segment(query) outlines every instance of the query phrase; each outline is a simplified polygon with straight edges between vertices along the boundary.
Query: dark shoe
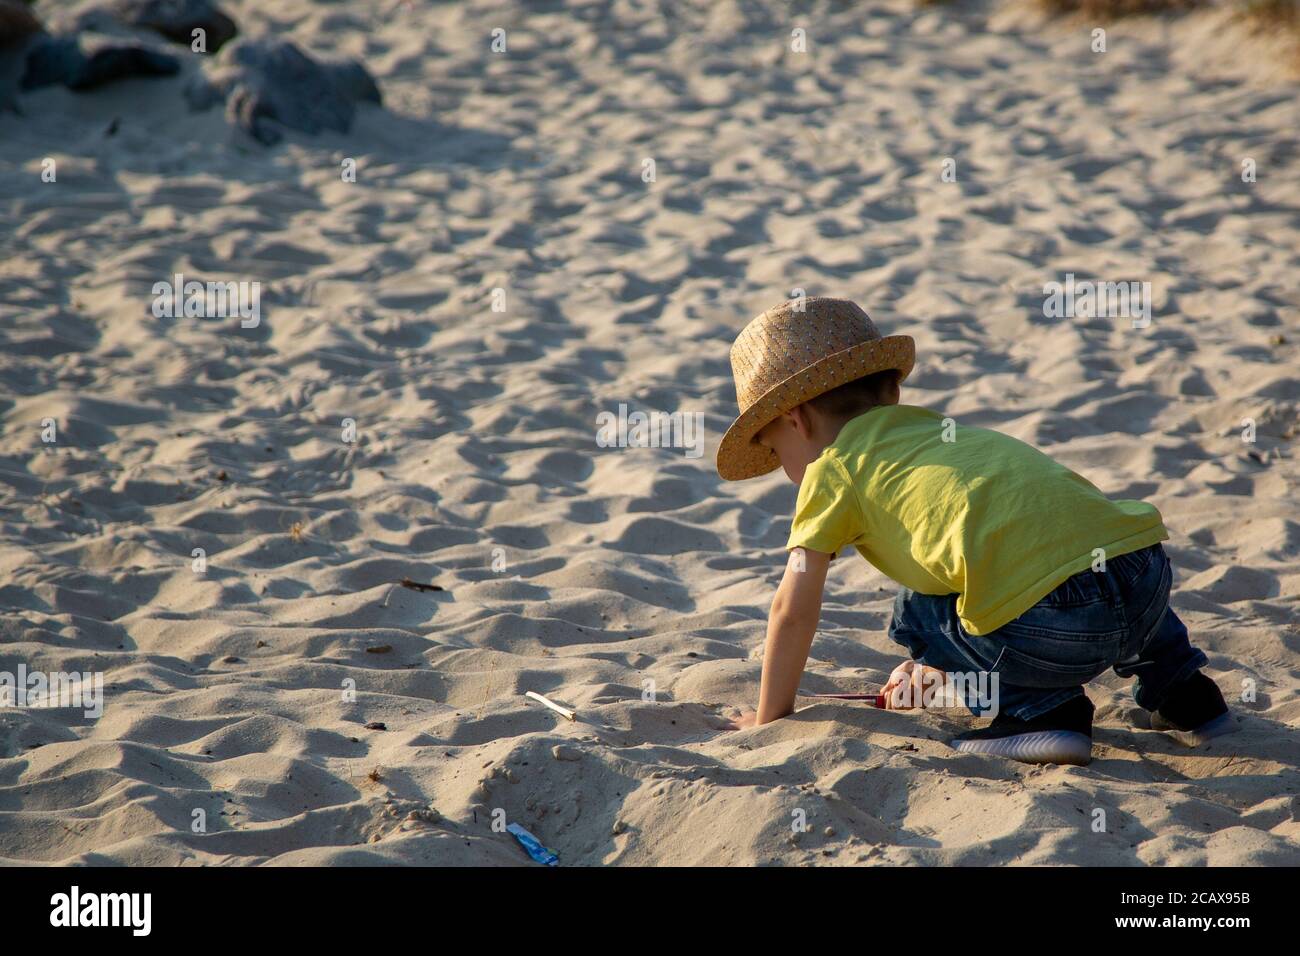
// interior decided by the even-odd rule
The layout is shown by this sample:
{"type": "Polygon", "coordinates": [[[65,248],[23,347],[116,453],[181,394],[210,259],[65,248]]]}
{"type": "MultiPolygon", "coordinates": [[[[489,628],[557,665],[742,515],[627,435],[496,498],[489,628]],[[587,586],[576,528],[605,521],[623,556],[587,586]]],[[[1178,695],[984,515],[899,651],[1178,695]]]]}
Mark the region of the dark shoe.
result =
{"type": "Polygon", "coordinates": [[[952,746],[960,752],[987,754],[1006,757],[1026,763],[1087,764],[1091,758],[1093,705],[1086,696],[1079,696],[1040,716],[1027,721],[999,714],[987,728],[961,734],[953,739],[952,746]]]}
{"type": "Polygon", "coordinates": [[[1151,726],[1154,730],[1179,732],[1187,742],[1194,746],[1237,729],[1224,699],[1216,683],[1198,670],[1193,676],[1174,686],[1165,701],[1151,716],[1151,726]]]}

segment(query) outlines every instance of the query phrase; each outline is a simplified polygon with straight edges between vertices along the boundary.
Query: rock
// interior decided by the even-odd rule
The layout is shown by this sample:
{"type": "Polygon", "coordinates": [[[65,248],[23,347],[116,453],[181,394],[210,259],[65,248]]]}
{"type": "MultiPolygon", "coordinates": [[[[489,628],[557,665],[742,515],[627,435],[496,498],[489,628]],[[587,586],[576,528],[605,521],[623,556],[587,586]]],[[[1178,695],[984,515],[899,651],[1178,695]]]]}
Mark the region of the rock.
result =
{"type": "Polygon", "coordinates": [[[219,64],[186,88],[185,96],[192,109],[202,110],[224,100],[227,120],[264,144],[270,145],[282,139],[281,126],[314,135],[324,130],[345,133],[350,130],[358,101],[382,105],[382,97],[372,77],[357,61],[325,62],[310,57],[289,41],[271,38],[241,39],[223,50],[219,64]]]}
{"type": "Polygon", "coordinates": [[[110,5],[116,18],[127,25],[151,30],[175,42],[192,47],[195,30],[203,30],[206,52],[215,53],[226,43],[235,37],[238,32],[234,21],[210,0],[118,0],[110,5]]]}
{"type": "Polygon", "coordinates": [[[15,95],[26,67],[26,59],[31,49],[45,38],[40,22],[21,4],[4,0],[0,4],[0,111],[9,110],[18,111],[15,95]]]}
{"type": "Polygon", "coordinates": [[[385,722],[373,721],[364,725],[365,729],[372,730],[386,731],[387,729],[385,722]]]}
{"type": "MultiPolygon", "coordinates": [[[[27,51],[21,83],[22,89],[33,89],[59,83],[78,91],[91,90],[122,78],[175,75],[180,69],[180,61],[151,42],[148,34],[157,31],[145,31],[129,17],[123,19],[114,9],[119,4],[132,8],[167,7],[187,4],[187,0],[118,0],[114,3],[94,3],[66,12],[56,13],[52,34],[41,34],[27,51]]],[[[21,8],[11,0],[0,0],[0,48],[7,29],[4,23],[16,16],[13,11],[21,8]]]]}
{"type": "Polygon", "coordinates": [[[552,755],[556,760],[565,761],[578,761],[581,757],[581,752],[576,748],[565,745],[558,745],[552,748],[552,755]]]}
{"type": "MultiPolygon", "coordinates": [[[[355,60],[342,60],[327,65],[333,72],[333,79],[343,92],[360,102],[367,102],[377,105],[382,105],[382,96],[377,84],[373,78],[361,63],[355,60]]],[[[444,589],[440,586],[426,585],[427,590],[440,591],[444,589]]]]}
{"type": "Polygon", "coordinates": [[[613,825],[612,830],[612,834],[617,836],[627,831],[627,824],[621,820],[617,820],[613,825]]]}
{"type": "Polygon", "coordinates": [[[85,59],[75,37],[61,37],[41,36],[31,46],[27,53],[24,72],[21,81],[21,89],[28,90],[61,83],[81,67],[85,59]]]}
{"type": "Polygon", "coordinates": [[[824,835],[827,837],[832,837],[835,835],[835,831],[833,827],[827,826],[824,830],[824,835]]]}
{"type": "Polygon", "coordinates": [[[89,30],[101,33],[126,34],[132,31],[146,31],[193,49],[195,30],[203,30],[203,49],[195,52],[216,53],[221,47],[236,36],[238,31],[235,22],[210,0],[92,0],[75,8],[64,16],[60,25],[63,32],[71,34],[89,30]]]}
{"type": "Polygon", "coordinates": [[[38,19],[27,9],[25,5],[14,0],[3,0],[0,4],[0,51],[22,46],[32,37],[44,30],[38,19]]]}
{"type": "Polygon", "coordinates": [[[141,46],[111,43],[94,49],[63,83],[69,88],[78,92],[92,90],[117,80],[135,77],[166,76],[179,73],[181,63],[175,57],[141,46]]]}

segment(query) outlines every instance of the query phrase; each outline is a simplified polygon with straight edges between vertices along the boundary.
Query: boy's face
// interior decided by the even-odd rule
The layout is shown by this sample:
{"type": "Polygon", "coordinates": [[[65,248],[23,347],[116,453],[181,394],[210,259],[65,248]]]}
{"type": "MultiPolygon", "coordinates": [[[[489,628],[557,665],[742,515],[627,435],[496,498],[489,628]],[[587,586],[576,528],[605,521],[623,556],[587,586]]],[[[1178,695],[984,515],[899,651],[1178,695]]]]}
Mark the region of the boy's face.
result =
{"type": "Polygon", "coordinates": [[[788,478],[796,485],[800,484],[808,465],[817,459],[833,438],[825,436],[819,414],[812,406],[805,404],[796,407],[767,425],[757,434],[756,441],[775,452],[788,478]]]}

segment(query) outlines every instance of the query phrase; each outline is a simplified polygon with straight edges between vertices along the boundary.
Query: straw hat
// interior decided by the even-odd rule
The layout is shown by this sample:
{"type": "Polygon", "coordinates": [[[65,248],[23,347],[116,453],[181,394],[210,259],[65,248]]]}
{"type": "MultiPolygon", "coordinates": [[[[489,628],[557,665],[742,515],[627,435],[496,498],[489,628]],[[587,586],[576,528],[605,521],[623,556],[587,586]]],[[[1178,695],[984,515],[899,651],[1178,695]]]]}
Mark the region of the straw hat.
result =
{"type": "Polygon", "coordinates": [[[883,370],[898,369],[900,382],[910,373],[914,362],[914,340],[909,336],[882,337],[864,310],[850,300],[816,297],[803,300],[803,311],[798,310],[800,300],[789,300],[764,312],[742,329],[730,352],[740,414],[726,432],[717,451],[717,468],[724,480],[738,480],[766,474],[780,465],[775,453],[753,440],[759,431],[782,414],[804,402],[848,382],[883,370]]]}

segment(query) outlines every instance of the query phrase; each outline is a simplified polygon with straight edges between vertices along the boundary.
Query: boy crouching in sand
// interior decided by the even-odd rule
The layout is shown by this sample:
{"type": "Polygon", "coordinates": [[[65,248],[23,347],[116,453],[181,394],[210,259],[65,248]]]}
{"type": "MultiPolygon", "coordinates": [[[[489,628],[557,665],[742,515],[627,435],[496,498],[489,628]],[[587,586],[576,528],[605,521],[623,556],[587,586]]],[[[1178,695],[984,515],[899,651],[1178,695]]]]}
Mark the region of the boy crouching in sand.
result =
{"type": "Polygon", "coordinates": [[[740,717],[738,727],[766,723],[790,714],[819,618],[828,563],[847,544],[901,585],[888,634],[911,654],[885,687],[886,707],[907,707],[910,689],[934,674],[986,674],[997,695],[995,703],[965,701],[974,714],[995,714],[990,726],[955,737],[955,750],[999,755],[1031,763],[1086,763],[1090,759],[1093,707],[1082,686],[1111,667],[1122,677],[1136,676],[1135,696],[1156,729],[1182,731],[1198,742],[1235,728],[1217,684],[1199,671],[1208,658],[1189,643],[1186,628],[1168,604],[1172,570],[1160,542],[1168,537],[1157,508],[1141,501],[1110,501],[1093,484],[1026,444],[995,431],[955,425],[931,410],[899,404],[899,388],[915,362],[910,336],[881,337],[865,312],[852,301],[810,297],[800,312],[794,300],[766,311],[741,331],[730,354],[741,413],[719,444],[718,471],[727,481],[755,477],[781,467],[799,489],[788,545],[792,555],[770,611],[757,712],[740,717]]]}

